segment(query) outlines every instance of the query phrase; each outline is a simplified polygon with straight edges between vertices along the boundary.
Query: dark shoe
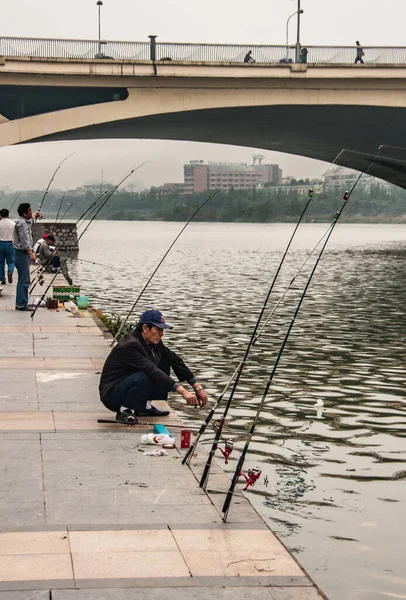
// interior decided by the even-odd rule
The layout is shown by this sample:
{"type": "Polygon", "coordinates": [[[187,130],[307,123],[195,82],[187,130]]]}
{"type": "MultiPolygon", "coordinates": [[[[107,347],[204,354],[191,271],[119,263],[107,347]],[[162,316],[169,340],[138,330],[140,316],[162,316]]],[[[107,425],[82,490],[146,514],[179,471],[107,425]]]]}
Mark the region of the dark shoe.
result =
{"type": "Polygon", "coordinates": [[[138,420],[135,416],[133,411],[130,409],[126,409],[123,411],[118,411],[116,414],[116,421],[126,424],[131,425],[135,425],[138,421],[138,420]]]}
{"type": "Polygon", "coordinates": [[[74,285],[73,284],[73,282],[71,278],[69,277],[66,278],[69,285],[70,286],[74,285]]]}
{"type": "Polygon", "coordinates": [[[1,284],[4,285],[6,285],[6,280],[1,280],[1,284]]]}
{"type": "Polygon", "coordinates": [[[33,312],[34,310],[34,308],[27,306],[23,306],[25,307],[16,307],[16,310],[21,311],[33,312]]]}
{"type": "Polygon", "coordinates": [[[8,283],[11,284],[12,284],[13,280],[13,275],[10,273],[9,272],[7,276],[8,280],[8,283]]]}
{"type": "Polygon", "coordinates": [[[152,405],[150,409],[146,409],[142,411],[134,411],[137,416],[138,416],[145,417],[143,416],[152,417],[161,417],[168,416],[170,413],[166,410],[162,411],[158,409],[154,406],[152,405]]]}

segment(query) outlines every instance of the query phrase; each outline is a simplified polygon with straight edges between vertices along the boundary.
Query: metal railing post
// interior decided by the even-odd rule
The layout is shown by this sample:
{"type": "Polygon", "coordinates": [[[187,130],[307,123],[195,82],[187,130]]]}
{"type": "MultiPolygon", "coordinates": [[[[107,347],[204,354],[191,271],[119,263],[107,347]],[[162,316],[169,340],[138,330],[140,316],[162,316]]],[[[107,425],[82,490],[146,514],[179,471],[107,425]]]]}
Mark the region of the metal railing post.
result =
{"type": "Polygon", "coordinates": [[[148,36],[150,39],[150,60],[153,62],[155,62],[156,58],[156,38],[159,36],[154,35],[150,35],[148,36]]]}

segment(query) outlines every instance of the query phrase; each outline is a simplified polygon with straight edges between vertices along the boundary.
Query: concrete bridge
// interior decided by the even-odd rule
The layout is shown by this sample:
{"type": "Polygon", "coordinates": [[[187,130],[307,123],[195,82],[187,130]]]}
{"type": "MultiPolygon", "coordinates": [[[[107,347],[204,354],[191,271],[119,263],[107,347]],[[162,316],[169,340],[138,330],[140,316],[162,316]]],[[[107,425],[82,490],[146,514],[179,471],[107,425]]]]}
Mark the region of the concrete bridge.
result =
{"type": "Polygon", "coordinates": [[[222,143],[262,148],[330,161],[344,148],[373,154],[380,145],[403,146],[406,138],[406,48],[364,48],[365,64],[354,64],[355,48],[307,47],[307,62],[292,63],[293,48],[283,46],[247,46],[175,44],[157,44],[154,38],[148,43],[0,38],[0,146],[38,141],[107,138],[141,138],[183,140],[222,143]],[[256,63],[244,63],[244,57],[250,48],[256,63]]]}

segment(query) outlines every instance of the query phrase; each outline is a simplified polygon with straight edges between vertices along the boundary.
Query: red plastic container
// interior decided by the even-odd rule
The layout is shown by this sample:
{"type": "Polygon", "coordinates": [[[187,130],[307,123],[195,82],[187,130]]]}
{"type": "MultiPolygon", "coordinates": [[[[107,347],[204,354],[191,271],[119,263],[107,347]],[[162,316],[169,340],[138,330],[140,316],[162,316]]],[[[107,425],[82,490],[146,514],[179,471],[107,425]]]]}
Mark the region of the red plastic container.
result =
{"type": "Polygon", "coordinates": [[[181,430],[180,434],[181,438],[181,448],[188,448],[190,447],[191,435],[191,431],[186,429],[185,430],[181,430]]]}

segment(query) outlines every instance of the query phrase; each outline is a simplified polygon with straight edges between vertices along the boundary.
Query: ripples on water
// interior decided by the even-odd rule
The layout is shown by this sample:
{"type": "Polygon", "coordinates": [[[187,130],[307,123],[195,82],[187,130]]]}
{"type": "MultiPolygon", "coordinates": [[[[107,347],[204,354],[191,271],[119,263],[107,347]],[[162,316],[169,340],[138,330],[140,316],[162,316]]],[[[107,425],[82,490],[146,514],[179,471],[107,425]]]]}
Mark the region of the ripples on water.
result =
{"type": "MultiPolygon", "coordinates": [[[[405,383],[406,293],[405,282],[406,227],[393,225],[338,225],[313,280],[280,363],[246,462],[246,468],[259,463],[263,475],[250,494],[251,501],[332,599],[406,598],[406,581],[404,552],[406,493],[406,406],[405,383]],[[314,405],[319,399],[323,401],[321,409],[314,405]]],[[[223,389],[243,355],[271,281],[294,225],[212,224],[191,224],[157,273],[136,311],[136,315],[149,306],[158,306],[177,327],[165,337],[168,343],[181,353],[214,399],[223,389]]],[[[111,270],[75,262],[71,268],[96,307],[125,314],[182,225],[174,223],[97,222],[82,239],[80,257],[112,265],[111,270]]],[[[234,438],[236,448],[228,469],[233,470],[280,345],[313,264],[309,260],[252,351],[231,409],[227,436],[234,438]]],[[[319,224],[302,225],[276,286],[270,310],[328,226],[319,224]]],[[[186,419],[195,423],[196,413],[174,398],[174,404],[186,419]]]]}

